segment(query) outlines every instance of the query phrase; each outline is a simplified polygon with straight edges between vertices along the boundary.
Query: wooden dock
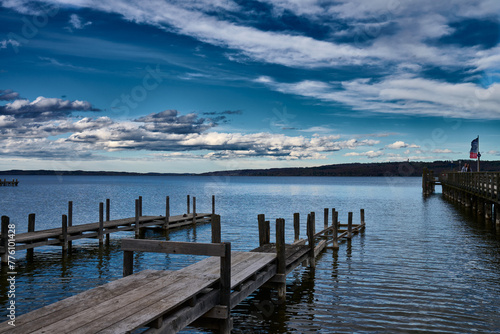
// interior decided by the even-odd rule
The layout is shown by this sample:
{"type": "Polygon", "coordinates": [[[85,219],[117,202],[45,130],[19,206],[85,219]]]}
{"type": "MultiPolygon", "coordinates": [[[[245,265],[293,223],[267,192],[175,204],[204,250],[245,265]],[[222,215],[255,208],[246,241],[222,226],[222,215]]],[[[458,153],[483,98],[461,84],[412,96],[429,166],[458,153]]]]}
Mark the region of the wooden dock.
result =
{"type": "Polygon", "coordinates": [[[68,214],[62,215],[61,227],[45,230],[35,231],[35,214],[30,214],[28,218],[28,232],[16,234],[13,238],[9,239],[9,229],[10,219],[6,216],[1,216],[0,253],[2,260],[2,264],[8,263],[7,246],[16,251],[28,250],[28,258],[33,257],[33,248],[45,246],[61,246],[64,251],[70,250],[73,240],[97,238],[101,244],[105,241],[109,243],[110,234],[123,231],[134,231],[138,237],[145,228],[155,227],[165,229],[172,229],[202,223],[208,223],[215,211],[215,196],[212,196],[212,213],[196,213],[196,197],[192,197],[192,213],[191,209],[191,201],[188,195],[187,200],[187,214],[170,216],[170,199],[167,195],[166,202],[165,216],[143,216],[142,211],[142,196],[135,200],[135,217],[110,220],[110,199],[106,200],[106,217],[104,217],[104,203],[99,204],[99,222],[83,224],[72,226],[73,202],[68,202],[68,214]]]}
{"type": "Polygon", "coordinates": [[[428,195],[434,192],[435,185],[442,185],[442,193],[444,197],[452,202],[457,204],[466,209],[470,209],[478,218],[491,222],[495,221],[495,225],[500,229],[500,172],[442,172],[437,179],[432,173],[424,170],[423,179],[423,190],[424,194],[428,195]]]}
{"type": "Polygon", "coordinates": [[[0,178],[0,187],[3,186],[18,186],[19,183],[18,179],[12,180],[13,181],[8,181],[5,179],[2,181],[0,178]]]}
{"type": "Polygon", "coordinates": [[[122,249],[124,253],[124,278],[109,283],[15,318],[15,328],[5,322],[0,324],[0,333],[126,333],[141,329],[145,333],[175,333],[190,325],[202,326],[217,329],[222,333],[229,333],[233,326],[230,311],[253,292],[263,286],[278,288],[279,299],[286,300],[286,275],[304,262],[314,265],[315,257],[329,244],[336,248],[340,240],[348,239],[366,227],[362,210],[360,224],[353,225],[351,212],[347,224],[339,224],[337,211],[332,210],[332,224],[318,233],[314,232],[315,224],[314,213],[308,214],[307,223],[308,239],[298,239],[298,214],[294,215],[295,243],[285,244],[285,219],[276,219],[276,243],[269,243],[269,221],[262,220],[263,215],[259,215],[259,234],[260,246],[250,252],[232,252],[230,243],[220,243],[220,216],[213,214],[212,227],[212,243],[195,243],[132,239],[122,239],[122,249]],[[177,271],[160,271],[146,270],[133,274],[134,251],[180,254],[204,255],[208,257],[201,261],[177,271]]]}

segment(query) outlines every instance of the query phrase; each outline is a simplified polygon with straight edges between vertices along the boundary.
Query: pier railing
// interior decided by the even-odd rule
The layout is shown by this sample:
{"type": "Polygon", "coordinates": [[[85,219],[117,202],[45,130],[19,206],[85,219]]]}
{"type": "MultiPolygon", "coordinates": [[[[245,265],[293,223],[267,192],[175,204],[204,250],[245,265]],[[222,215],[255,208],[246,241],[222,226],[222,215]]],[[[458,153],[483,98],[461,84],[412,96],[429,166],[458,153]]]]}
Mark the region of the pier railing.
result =
{"type": "Polygon", "coordinates": [[[450,186],[480,197],[494,201],[500,201],[500,172],[444,172],[440,174],[439,179],[443,186],[450,186]]]}

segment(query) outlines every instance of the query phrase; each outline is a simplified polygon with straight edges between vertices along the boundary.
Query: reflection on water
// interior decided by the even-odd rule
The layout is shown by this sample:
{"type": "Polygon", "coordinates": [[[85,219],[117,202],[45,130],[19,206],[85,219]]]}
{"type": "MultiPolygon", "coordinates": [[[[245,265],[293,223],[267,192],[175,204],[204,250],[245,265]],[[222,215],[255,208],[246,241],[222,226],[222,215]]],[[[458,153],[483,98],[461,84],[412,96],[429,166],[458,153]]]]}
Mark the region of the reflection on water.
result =
{"type": "MultiPolygon", "coordinates": [[[[97,220],[98,202],[111,197],[112,218],[133,216],[133,199],[142,194],[145,214],[162,214],[166,194],[170,196],[172,212],[179,213],[185,211],[185,194],[196,196],[198,211],[211,211],[211,194],[217,197],[217,211],[222,217],[222,240],[232,242],[234,250],[249,250],[258,246],[257,214],[265,213],[268,219],[284,217],[287,225],[286,240],[293,241],[292,217],[294,212],[301,212],[301,236],[305,237],[305,215],[316,210],[317,230],[323,225],[323,207],[336,208],[340,213],[340,220],[346,222],[348,211],[353,211],[355,220],[359,219],[359,208],[365,208],[367,229],[349,242],[341,243],[339,250],[328,249],[318,258],[316,268],[299,267],[287,277],[287,302],[279,303],[275,290],[260,289],[233,310],[235,333],[382,332],[398,332],[489,333],[500,332],[500,233],[494,227],[443,200],[439,193],[426,199],[421,196],[420,178],[270,178],[238,177],[224,178],[222,183],[212,178],[192,177],[66,177],[62,180],[49,177],[23,177],[23,187],[13,188],[16,196],[2,196],[0,200],[0,214],[9,215],[21,232],[27,229],[27,215],[32,212],[37,213],[37,228],[58,226],[68,200],[74,200],[76,224],[97,220]],[[40,197],[51,190],[50,206],[40,197]]],[[[73,252],[64,258],[59,247],[46,247],[35,250],[34,262],[23,260],[23,252],[19,253],[17,285],[18,315],[118,278],[122,276],[122,257],[119,239],[133,236],[133,232],[112,234],[110,246],[100,248],[95,240],[74,242],[73,252]]],[[[191,256],[135,253],[134,272],[146,269],[178,269],[197,261],[201,257],[191,256]]],[[[145,237],[164,240],[210,242],[210,225],[168,232],[150,230],[145,237]]],[[[6,272],[3,268],[0,291],[1,315],[6,315],[6,272]]],[[[186,329],[195,333],[201,329],[186,329]]]]}

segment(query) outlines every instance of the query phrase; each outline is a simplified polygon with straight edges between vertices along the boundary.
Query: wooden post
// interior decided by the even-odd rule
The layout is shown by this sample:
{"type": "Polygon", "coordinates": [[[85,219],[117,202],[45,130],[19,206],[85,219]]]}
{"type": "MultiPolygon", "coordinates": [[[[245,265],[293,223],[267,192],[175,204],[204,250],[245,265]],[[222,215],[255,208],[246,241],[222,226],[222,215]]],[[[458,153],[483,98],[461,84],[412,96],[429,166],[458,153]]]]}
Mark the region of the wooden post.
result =
{"type": "Polygon", "coordinates": [[[338,212],[334,209],[332,209],[332,238],[333,242],[332,246],[334,249],[338,249],[339,248],[338,239],[338,212]]]}
{"type": "Polygon", "coordinates": [[[324,208],[324,229],[328,228],[328,223],[329,219],[328,218],[329,214],[329,210],[328,208],[324,208]]]}
{"type": "MultiPolygon", "coordinates": [[[[73,203],[72,201],[68,201],[68,228],[73,226],[73,203]]],[[[68,252],[71,252],[72,248],[72,241],[68,241],[68,252]]]]}
{"type": "Polygon", "coordinates": [[[221,243],[221,228],[220,215],[218,215],[212,214],[211,219],[212,240],[212,243],[221,243]]]}
{"type": "Polygon", "coordinates": [[[260,247],[266,244],[265,239],[265,215],[263,214],[259,214],[258,217],[258,222],[259,240],[259,245],[260,247]]]}
{"type": "Polygon", "coordinates": [[[315,212],[311,212],[311,218],[312,224],[313,234],[317,233],[316,232],[316,225],[315,216],[315,212]]]}
{"type": "Polygon", "coordinates": [[[488,202],[486,202],[485,205],[485,219],[487,223],[490,223],[492,219],[492,204],[488,202]]]}
{"type": "Polygon", "coordinates": [[[110,199],[106,199],[106,221],[110,221],[110,199]]]}
{"type": "Polygon", "coordinates": [[[280,282],[278,286],[278,298],[281,302],[286,300],[286,265],[285,242],[285,220],[281,218],[276,220],[276,239],[277,261],[277,275],[280,282]]]}
{"type": "MultiPolygon", "coordinates": [[[[106,221],[109,222],[110,220],[110,199],[106,199],[106,221]]],[[[106,233],[106,245],[109,245],[110,243],[110,233],[106,233]]]]}
{"type": "Polygon", "coordinates": [[[348,214],[348,231],[347,238],[350,239],[352,238],[352,226],[353,214],[354,213],[350,212],[348,214]]]}
{"type": "Polygon", "coordinates": [[[123,254],[123,277],[134,274],[133,273],[133,256],[134,252],[132,251],[124,251],[123,254]]]}
{"type": "Polygon", "coordinates": [[[300,213],[294,213],[294,240],[295,242],[299,240],[300,238],[300,213]]]}
{"type": "Polygon", "coordinates": [[[135,202],[135,236],[138,237],[139,237],[140,232],[139,221],[139,199],[136,199],[135,202]]]}
{"type": "Polygon", "coordinates": [[[365,225],[365,213],[364,209],[360,209],[360,223],[361,225],[365,225]]]}
{"type": "Polygon", "coordinates": [[[1,263],[4,264],[8,264],[8,227],[10,222],[10,218],[7,216],[2,216],[1,219],[1,238],[0,242],[2,247],[3,247],[4,251],[1,256],[1,263]]]}
{"type": "Polygon", "coordinates": [[[67,215],[62,215],[62,244],[63,256],[66,251],[67,251],[68,245],[68,220],[67,215]]]}
{"type": "Polygon", "coordinates": [[[230,333],[232,328],[231,324],[232,322],[230,317],[231,303],[231,243],[224,243],[225,247],[224,256],[220,258],[220,305],[225,307],[226,311],[225,318],[220,321],[220,333],[230,333]]]}
{"type": "MultiPolygon", "coordinates": [[[[495,222],[497,230],[497,232],[500,228],[500,204],[497,202],[495,205],[495,222]]],[[[497,191],[500,191],[500,189],[497,188],[497,191]]]]}
{"type": "Polygon", "coordinates": [[[139,215],[140,217],[143,216],[143,212],[142,208],[143,210],[142,196],[139,196],[139,215]]]}
{"type": "Polygon", "coordinates": [[[479,219],[484,220],[485,217],[484,210],[485,203],[484,202],[481,198],[478,198],[477,201],[477,214],[479,219]]]}
{"type": "Polygon", "coordinates": [[[314,233],[312,213],[308,214],[307,223],[307,233],[309,249],[309,259],[310,265],[311,267],[315,267],[315,262],[314,251],[315,247],[314,240],[314,233]]]}
{"type": "Polygon", "coordinates": [[[164,228],[167,229],[169,228],[170,210],[170,205],[169,196],[166,196],[166,206],[165,217],[165,221],[164,228]]]}
{"type": "MultiPolygon", "coordinates": [[[[35,215],[34,213],[30,213],[28,217],[28,232],[35,232],[35,215]]],[[[34,256],[34,250],[32,247],[31,249],[27,249],[27,252],[26,257],[28,261],[32,261],[34,256]]]]}
{"type": "Polygon", "coordinates": [[[212,214],[215,214],[215,195],[212,195],[212,214]]]}
{"type": "Polygon", "coordinates": [[[195,224],[196,224],[196,198],[197,197],[193,196],[193,218],[192,223],[195,224]]]}
{"type": "Polygon", "coordinates": [[[190,212],[190,195],[187,195],[187,214],[191,213],[190,212]]]}
{"type": "Polygon", "coordinates": [[[102,245],[103,243],[103,235],[104,217],[104,204],[105,203],[101,202],[99,204],[99,227],[98,231],[99,245],[102,245]]]}

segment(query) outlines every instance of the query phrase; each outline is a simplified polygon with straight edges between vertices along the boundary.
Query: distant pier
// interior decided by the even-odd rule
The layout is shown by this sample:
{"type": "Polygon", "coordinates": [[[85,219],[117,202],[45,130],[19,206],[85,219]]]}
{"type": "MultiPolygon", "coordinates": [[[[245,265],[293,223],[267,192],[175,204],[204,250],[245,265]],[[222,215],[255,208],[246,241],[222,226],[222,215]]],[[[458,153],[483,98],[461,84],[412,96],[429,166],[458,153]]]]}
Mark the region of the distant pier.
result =
{"type": "Polygon", "coordinates": [[[208,223],[215,212],[215,196],[212,196],[212,213],[196,213],[196,197],[187,196],[187,204],[186,213],[179,215],[170,215],[170,198],[166,195],[165,206],[165,216],[147,216],[142,213],[142,196],[135,200],[135,217],[110,220],[110,199],[106,199],[106,206],[103,201],[99,205],[99,221],[92,223],[73,225],[73,202],[69,200],[67,214],[63,214],[61,220],[61,227],[57,228],[35,231],[35,214],[29,214],[28,219],[28,232],[15,234],[15,239],[9,229],[11,222],[8,216],[1,216],[0,252],[2,264],[8,264],[8,249],[11,248],[16,251],[27,250],[27,259],[33,258],[33,250],[37,247],[52,245],[62,247],[63,252],[71,251],[73,240],[93,238],[99,240],[99,244],[110,243],[110,234],[123,231],[135,231],[135,236],[140,236],[146,228],[158,227],[166,230],[186,226],[191,226],[200,223],[208,223]]]}
{"type": "Polygon", "coordinates": [[[496,227],[500,229],[500,172],[442,172],[437,179],[433,174],[425,168],[422,179],[423,195],[428,195],[433,193],[435,189],[435,185],[441,185],[443,196],[449,200],[467,209],[471,209],[474,214],[479,218],[483,219],[487,222],[495,222],[496,227]]]}
{"type": "Polygon", "coordinates": [[[7,181],[6,179],[2,180],[0,178],[0,186],[18,186],[19,182],[18,179],[15,179],[11,181],[7,181]]]}

